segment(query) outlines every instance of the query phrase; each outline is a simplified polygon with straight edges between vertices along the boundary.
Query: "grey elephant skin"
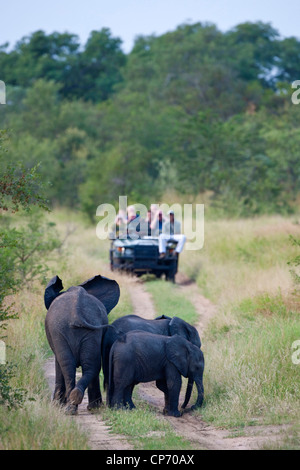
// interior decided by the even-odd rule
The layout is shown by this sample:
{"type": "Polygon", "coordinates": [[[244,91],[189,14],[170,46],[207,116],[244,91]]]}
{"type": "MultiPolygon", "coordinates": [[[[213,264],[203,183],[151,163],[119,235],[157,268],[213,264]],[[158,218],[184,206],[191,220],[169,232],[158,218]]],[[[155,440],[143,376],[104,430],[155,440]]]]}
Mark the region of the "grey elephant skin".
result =
{"type": "Polygon", "coordinates": [[[170,337],[139,331],[133,331],[124,335],[114,342],[110,352],[109,383],[107,394],[107,402],[110,407],[124,407],[135,408],[131,398],[134,386],[141,382],[156,381],[156,386],[164,393],[165,399],[164,413],[178,418],[181,414],[178,408],[180,391],[182,382],[181,376],[188,377],[196,383],[198,394],[197,400],[192,409],[200,407],[203,401],[204,393],[203,382],[204,358],[202,350],[177,334],[170,337]]]}
{"type": "Polygon", "coordinates": [[[66,413],[75,414],[83,398],[86,388],[88,388],[88,409],[96,408],[101,405],[102,401],[99,382],[99,375],[101,367],[101,346],[103,331],[108,327],[108,314],[119,301],[120,291],[116,281],[97,275],[78,286],[74,286],[63,292],[62,280],[57,276],[53,277],[45,289],[44,301],[47,311],[45,322],[46,335],[50,346],[55,356],[55,387],[53,399],[66,407],[66,413]],[[82,366],[82,376],[76,384],[76,368],[82,366]]]}
{"type": "MultiPolygon", "coordinates": [[[[201,342],[199,334],[196,328],[180,318],[175,316],[171,318],[163,315],[153,320],[147,320],[136,315],[128,315],[117,319],[111,324],[111,328],[107,329],[105,332],[102,344],[102,357],[104,380],[104,389],[107,389],[108,384],[109,366],[109,356],[110,350],[113,344],[122,334],[135,330],[145,331],[150,333],[168,336],[172,336],[176,334],[186,339],[199,348],[201,347],[201,342]]],[[[188,382],[185,401],[184,403],[188,402],[190,398],[193,386],[193,381],[189,380],[188,382]]]]}

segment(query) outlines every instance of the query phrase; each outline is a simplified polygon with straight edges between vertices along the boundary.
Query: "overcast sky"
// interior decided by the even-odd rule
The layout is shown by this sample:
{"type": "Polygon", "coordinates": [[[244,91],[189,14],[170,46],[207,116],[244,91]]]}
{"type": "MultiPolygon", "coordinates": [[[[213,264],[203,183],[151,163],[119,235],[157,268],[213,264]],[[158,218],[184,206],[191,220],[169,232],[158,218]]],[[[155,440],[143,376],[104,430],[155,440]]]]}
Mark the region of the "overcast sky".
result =
{"type": "Polygon", "coordinates": [[[193,23],[206,21],[214,23],[221,31],[225,31],[242,22],[249,21],[257,21],[270,22],[280,33],[283,37],[292,36],[300,37],[300,0],[162,0],[13,0],[0,0],[0,45],[8,41],[13,47],[17,40],[41,28],[48,34],[54,31],[63,32],[67,31],[78,35],[82,44],[85,43],[91,31],[107,27],[111,30],[113,36],[122,38],[123,44],[123,50],[128,53],[133,46],[134,38],[138,35],[162,34],[175,29],[178,25],[187,22],[193,23]]]}

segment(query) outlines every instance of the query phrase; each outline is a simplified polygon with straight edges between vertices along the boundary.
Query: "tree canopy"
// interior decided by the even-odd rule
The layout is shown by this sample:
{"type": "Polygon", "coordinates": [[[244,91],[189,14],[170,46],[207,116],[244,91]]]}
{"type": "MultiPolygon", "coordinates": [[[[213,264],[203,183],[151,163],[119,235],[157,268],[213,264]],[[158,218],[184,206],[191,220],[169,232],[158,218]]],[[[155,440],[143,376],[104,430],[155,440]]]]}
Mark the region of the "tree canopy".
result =
{"type": "Polygon", "coordinates": [[[0,127],[10,128],[15,135],[7,156],[29,168],[39,163],[42,179],[51,183],[46,195],[52,203],[81,208],[92,216],[101,202],[115,203],[119,195],[128,195],[130,202],[157,202],[168,188],[193,196],[202,193],[210,193],[212,203],[223,207],[226,212],[246,215],[276,211],[291,211],[296,204],[300,186],[299,140],[298,125],[300,109],[291,102],[291,83],[300,78],[300,41],[296,38],[283,38],[269,23],[245,22],[224,33],[211,23],[182,24],[175,30],[159,36],[137,36],[132,52],[126,55],[122,50],[122,42],[106,28],[92,32],[83,48],[75,34],[37,31],[20,40],[10,52],[7,44],[0,47],[0,78],[7,84],[7,105],[0,108],[0,127]]]}

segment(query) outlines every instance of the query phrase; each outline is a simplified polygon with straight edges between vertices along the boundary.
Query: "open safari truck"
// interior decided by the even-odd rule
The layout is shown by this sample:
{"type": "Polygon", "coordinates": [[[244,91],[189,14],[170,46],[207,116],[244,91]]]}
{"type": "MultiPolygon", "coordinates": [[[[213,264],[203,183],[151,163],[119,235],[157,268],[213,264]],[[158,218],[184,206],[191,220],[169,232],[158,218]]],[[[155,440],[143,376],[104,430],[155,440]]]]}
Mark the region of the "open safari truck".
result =
{"type": "Polygon", "coordinates": [[[159,242],[158,237],[153,237],[145,236],[136,240],[126,239],[116,239],[111,241],[110,252],[110,264],[111,270],[118,270],[135,274],[139,276],[143,274],[150,273],[159,278],[164,274],[166,279],[175,282],[175,278],[178,268],[178,255],[175,251],[177,241],[171,239],[167,241],[166,255],[162,257],[159,252],[159,242]]]}

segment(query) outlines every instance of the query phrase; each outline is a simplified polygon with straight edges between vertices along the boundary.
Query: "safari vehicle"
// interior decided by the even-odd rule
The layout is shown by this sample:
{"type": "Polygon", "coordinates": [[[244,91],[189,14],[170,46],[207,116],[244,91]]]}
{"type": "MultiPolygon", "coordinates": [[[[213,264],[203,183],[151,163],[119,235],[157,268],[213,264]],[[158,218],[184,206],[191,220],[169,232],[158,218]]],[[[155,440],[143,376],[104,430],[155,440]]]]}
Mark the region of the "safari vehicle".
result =
{"type": "Polygon", "coordinates": [[[140,277],[143,274],[150,273],[159,278],[164,274],[166,279],[175,282],[175,277],[178,267],[178,255],[175,251],[177,241],[172,239],[168,240],[166,254],[163,258],[160,258],[158,237],[152,237],[146,236],[136,240],[126,239],[122,240],[120,239],[112,240],[110,250],[110,264],[111,270],[118,270],[135,274],[140,277]]]}

